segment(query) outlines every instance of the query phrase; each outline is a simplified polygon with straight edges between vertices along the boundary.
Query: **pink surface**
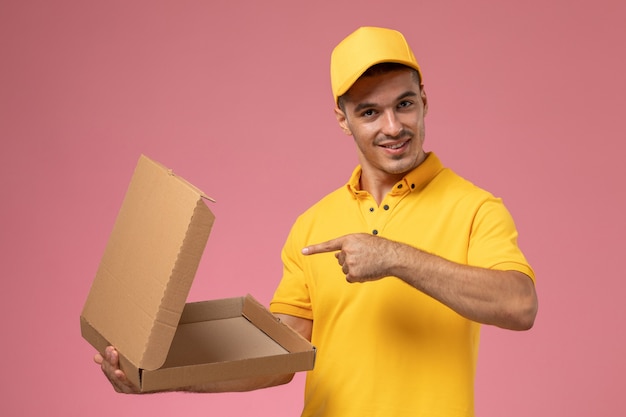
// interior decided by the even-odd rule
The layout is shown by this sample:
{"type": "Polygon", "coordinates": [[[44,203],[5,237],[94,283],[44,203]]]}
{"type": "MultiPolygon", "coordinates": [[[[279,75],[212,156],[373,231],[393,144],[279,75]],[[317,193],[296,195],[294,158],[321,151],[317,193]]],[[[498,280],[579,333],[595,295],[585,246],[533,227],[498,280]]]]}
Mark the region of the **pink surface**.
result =
{"type": "Polygon", "coordinates": [[[424,69],[430,107],[427,119],[427,146],[460,174],[504,198],[521,231],[520,242],[537,272],[541,308],[534,329],[524,334],[484,328],[477,380],[477,415],[482,416],[620,416],[626,344],[623,267],[625,222],[624,113],[626,106],[626,64],[624,54],[626,7],[624,1],[463,1],[413,2],[400,0],[305,3],[290,1],[119,1],[92,2],[68,1],[4,1],[0,3],[0,119],[2,194],[0,241],[3,288],[0,309],[2,320],[2,414],[7,416],[82,415],[297,416],[302,402],[303,374],[288,386],[243,394],[122,396],[114,393],[91,360],[93,349],[80,337],[78,317],[136,161],[141,152],[173,168],[217,200],[213,207],[217,220],[190,297],[196,301],[251,293],[267,305],[281,273],[279,250],[293,220],[301,211],[346,180],[355,164],[353,145],[339,130],[333,116],[328,71],[329,53],[336,42],[360,25],[393,26],[407,34],[424,69]]]}

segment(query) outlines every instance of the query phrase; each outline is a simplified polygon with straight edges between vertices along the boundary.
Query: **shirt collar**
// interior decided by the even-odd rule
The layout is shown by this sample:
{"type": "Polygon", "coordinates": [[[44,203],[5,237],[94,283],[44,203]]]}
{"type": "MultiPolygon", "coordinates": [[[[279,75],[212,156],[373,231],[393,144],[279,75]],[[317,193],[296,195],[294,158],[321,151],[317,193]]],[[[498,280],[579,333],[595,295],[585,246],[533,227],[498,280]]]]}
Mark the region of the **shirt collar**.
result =
{"type": "MultiPolygon", "coordinates": [[[[407,192],[414,192],[422,190],[443,168],[441,161],[433,152],[428,152],[426,156],[425,160],[418,166],[404,176],[401,180],[396,183],[390,193],[392,195],[396,195],[403,194],[407,192]]],[[[359,164],[354,170],[347,184],[348,190],[355,196],[361,195],[366,192],[360,189],[360,180],[362,169],[359,164]]]]}

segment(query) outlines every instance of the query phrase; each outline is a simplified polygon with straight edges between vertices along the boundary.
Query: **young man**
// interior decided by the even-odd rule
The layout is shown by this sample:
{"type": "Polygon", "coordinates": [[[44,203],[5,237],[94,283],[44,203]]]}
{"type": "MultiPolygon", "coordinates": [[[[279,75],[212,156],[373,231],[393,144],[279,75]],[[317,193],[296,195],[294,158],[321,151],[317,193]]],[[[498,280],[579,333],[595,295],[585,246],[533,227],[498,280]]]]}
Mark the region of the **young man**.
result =
{"type": "MultiPolygon", "coordinates": [[[[334,49],[331,60],[331,82],[336,105],[335,113],[340,126],[355,142],[360,163],[345,186],[329,194],[297,219],[283,249],[284,274],[269,309],[318,347],[315,369],[307,375],[303,416],[392,416],[419,415],[474,416],[473,391],[480,323],[520,330],[532,328],[537,309],[533,272],[516,244],[517,233],[512,219],[501,201],[445,168],[434,153],[424,152],[424,120],[428,107],[421,71],[402,33],[384,28],[362,27],[350,35],[334,49]]],[[[254,389],[289,382],[291,375],[189,388],[194,391],[211,392],[254,389]]],[[[109,347],[105,359],[96,354],[96,361],[119,392],[135,392],[117,366],[117,353],[109,347]]]]}

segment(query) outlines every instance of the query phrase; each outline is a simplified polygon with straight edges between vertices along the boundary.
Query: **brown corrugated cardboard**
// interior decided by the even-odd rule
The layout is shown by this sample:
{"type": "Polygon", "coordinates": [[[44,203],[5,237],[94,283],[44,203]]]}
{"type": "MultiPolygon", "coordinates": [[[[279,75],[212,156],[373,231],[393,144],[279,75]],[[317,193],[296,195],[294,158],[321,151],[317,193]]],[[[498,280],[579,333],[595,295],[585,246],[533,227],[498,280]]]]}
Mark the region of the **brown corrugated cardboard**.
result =
{"type": "Polygon", "coordinates": [[[141,155],[124,199],[80,318],[82,336],[101,353],[109,344],[119,349],[121,368],[142,391],[169,390],[204,383],[258,376],[283,374],[313,369],[316,350],[304,338],[279,321],[251,296],[186,304],[186,300],[215,217],[203,200],[208,199],[201,191],[160,164],[141,155]]]}

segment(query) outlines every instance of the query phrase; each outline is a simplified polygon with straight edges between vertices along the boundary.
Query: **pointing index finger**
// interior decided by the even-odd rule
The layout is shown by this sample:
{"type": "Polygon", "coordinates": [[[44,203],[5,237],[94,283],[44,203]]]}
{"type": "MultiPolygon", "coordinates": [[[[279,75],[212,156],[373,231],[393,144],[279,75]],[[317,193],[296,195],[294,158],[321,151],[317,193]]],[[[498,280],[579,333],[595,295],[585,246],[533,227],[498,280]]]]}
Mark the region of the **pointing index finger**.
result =
{"type": "Polygon", "coordinates": [[[339,238],[333,239],[328,241],[308,246],[302,249],[302,253],[305,255],[309,255],[321,253],[331,252],[341,250],[344,242],[344,236],[339,238]]]}

